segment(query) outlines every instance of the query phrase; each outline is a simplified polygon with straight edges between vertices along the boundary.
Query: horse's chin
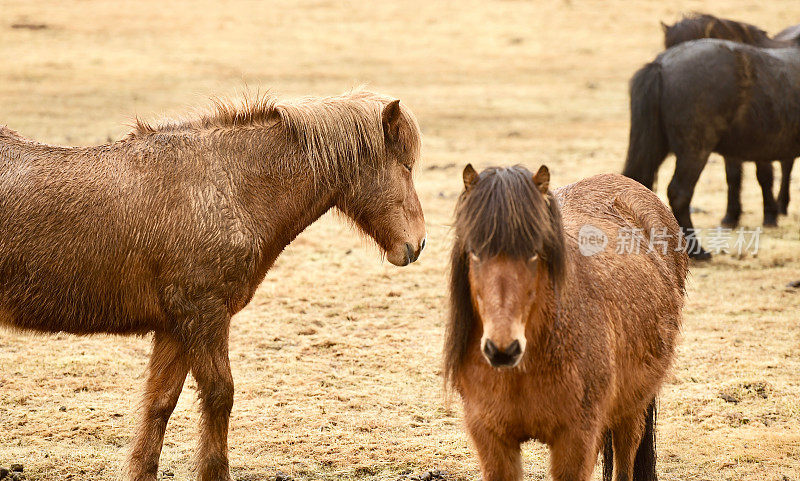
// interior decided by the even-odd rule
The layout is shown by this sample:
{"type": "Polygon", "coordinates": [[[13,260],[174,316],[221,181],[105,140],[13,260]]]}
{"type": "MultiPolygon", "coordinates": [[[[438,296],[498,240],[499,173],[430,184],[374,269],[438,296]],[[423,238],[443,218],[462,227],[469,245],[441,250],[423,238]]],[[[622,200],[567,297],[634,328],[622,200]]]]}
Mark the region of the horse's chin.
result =
{"type": "Polygon", "coordinates": [[[410,262],[407,253],[404,251],[401,253],[394,251],[386,252],[386,259],[392,264],[399,267],[407,266],[410,262]]]}
{"type": "Polygon", "coordinates": [[[406,266],[418,260],[422,251],[425,247],[427,236],[425,235],[419,239],[407,241],[397,244],[391,249],[384,249],[387,260],[395,266],[406,266]]]}

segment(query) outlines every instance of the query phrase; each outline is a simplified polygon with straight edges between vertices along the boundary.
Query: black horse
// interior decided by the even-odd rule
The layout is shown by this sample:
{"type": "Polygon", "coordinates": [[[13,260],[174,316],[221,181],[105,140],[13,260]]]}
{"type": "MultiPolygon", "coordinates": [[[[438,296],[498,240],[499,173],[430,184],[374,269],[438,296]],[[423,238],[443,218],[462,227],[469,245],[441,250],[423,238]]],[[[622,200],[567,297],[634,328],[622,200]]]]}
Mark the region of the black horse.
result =
{"type": "Polygon", "coordinates": [[[687,236],[687,249],[693,258],[708,259],[712,255],[703,249],[695,238],[689,208],[695,186],[711,152],[716,152],[726,157],[763,161],[800,157],[800,46],[775,49],[765,49],[725,40],[703,39],[681,44],[665,51],[635,74],[630,85],[631,109],[631,126],[628,153],[623,173],[651,189],[658,168],[670,151],[676,155],[676,169],[668,189],[669,202],[677,219],[687,236]]]}
{"type": "MultiPolygon", "coordinates": [[[[673,25],[663,25],[665,47],[670,48],[681,43],[704,38],[714,38],[739,42],[763,48],[785,48],[797,45],[800,37],[800,25],[791,26],[770,38],[765,31],[753,25],[728,19],[719,18],[709,14],[695,13],[684,17],[673,25]]],[[[780,159],[782,174],[777,203],[773,195],[774,174],[771,161],[756,161],[756,176],[762,191],[764,219],[764,226],[776,226],[778,214],[786,215],[788,211],[790,182],[794,159],[780,159]]],[[[742,162],[748,160],[727,156],[724,158],[728,188],[728,200],[726,214],[720,223],[725,227],[734,227],[738,225],[742,210],[740,197],[742,178],[742,162]]]]}

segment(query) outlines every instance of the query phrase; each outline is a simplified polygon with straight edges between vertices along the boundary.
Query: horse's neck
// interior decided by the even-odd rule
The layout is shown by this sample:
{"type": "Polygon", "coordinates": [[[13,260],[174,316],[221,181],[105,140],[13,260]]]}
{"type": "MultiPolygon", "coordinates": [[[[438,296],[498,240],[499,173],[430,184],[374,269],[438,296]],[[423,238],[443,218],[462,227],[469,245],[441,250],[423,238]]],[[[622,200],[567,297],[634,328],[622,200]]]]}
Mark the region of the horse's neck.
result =
{"type": "Polygon", "coordinates": [[[237,202],[247,214],[248,221],[254,234],[258,239],[261,260],[259,270],[266,271],[284,248],[311,224],[333,207],[335,188],[316,181],[308,170],[296,169],[287,169],[281,164],[284,153],[273,144],[267,142],[261,144],[253,143],[248,146],[247,161],[253,164],[247,168],[243,168],[241,174],[233,177],[238,179],[236,189],[237,202]],[[252,152],[262,148],[262,152],[252,152]]]}

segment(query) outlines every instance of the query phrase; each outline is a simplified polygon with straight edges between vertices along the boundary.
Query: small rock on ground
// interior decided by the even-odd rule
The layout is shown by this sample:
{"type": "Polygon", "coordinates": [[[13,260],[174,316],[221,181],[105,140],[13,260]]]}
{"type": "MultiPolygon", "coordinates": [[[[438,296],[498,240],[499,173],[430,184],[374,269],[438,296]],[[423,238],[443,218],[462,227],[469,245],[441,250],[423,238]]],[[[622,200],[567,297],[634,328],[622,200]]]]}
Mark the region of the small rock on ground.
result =
{"type": "Polygon", "coordinates": [[[437,470],[432,470],[424,473],[415,475],[410,474],[403,474],[399,479],[399,481],[447,481],[451,479],[447,473],[443,471],[437,470]]]}
{"type": "Polygon", "coordinates": [[[28,478],[22,473],[23,471],[23,464],[13,464],[8,468],[0,467],[0,481],[24,481],[28,478]]]}

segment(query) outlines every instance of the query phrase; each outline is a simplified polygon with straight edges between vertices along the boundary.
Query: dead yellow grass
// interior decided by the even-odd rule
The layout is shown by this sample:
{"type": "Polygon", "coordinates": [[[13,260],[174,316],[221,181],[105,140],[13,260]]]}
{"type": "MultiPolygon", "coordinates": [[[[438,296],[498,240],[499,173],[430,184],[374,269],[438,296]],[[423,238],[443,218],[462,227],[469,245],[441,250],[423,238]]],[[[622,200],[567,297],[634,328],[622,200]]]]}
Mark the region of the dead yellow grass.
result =
{"type": "MultiPolygon", "coordinates": [[[[796,1],[588,1],[336,2],[323,0],[294,2],[35,2],[3,0],[0,13],[0,121],[32,138],[63,144],[92,144],[123,136],[134,113],[149,119],[200,104],[211,94],[232,94],[245,87],[291,94],[334,94],[366,81],[374,89],[396,95],[415,110],[425,135],[425,164],[418,176],[418,187],[429,224],[429,245],[419,263],[400,270],[380,261],[377,250],[329,215],[306,231],[278,261],[249,307],[233,319],[231,353],[237,391],[229,444],[234,477],[241,480],[264,480],[280,469],[301,479],[393,479],[402,471],[441,468],[469,479],[478,479],[478,469],[461,425],[458,405],[444,407],[439,374],[450,219],[463,163],[550,165],[556,187],[595,173],[620,171],[628,139],[627,79],[662,48],[658,20],[673,21],[681,11],[705,10],[758,24],[772,32],[798,20],[796,1]],[[45,30],[10,28],[15,23],[46,24],[45,30]]],[[[800,279],[800,191],[795,183],[789,217],[764,234],[758,257],[717,256],[712,263],[692,266],[683,340],[673,376],[665,387],[660,405],[659,468],[665,480],[800,480],[800,292],[784,289],[788,281],[800,279]]],[[[23,461],[30,480],[115,479],[124,457],[149,348],[149,339],[29,335],[0,331],[0,465],[23,461]]],[[[177,479],[189,479],[198,417],[190,380],[170,424],[161,463],[177,479]]],[[[708,165],[694,199],[696,224],[713,228],[724,213],[724,172],[718,157],[708,165]]],[[[759,226],[761,205],[752,166],[747,166],[743,224],[759,226]]],[[[531,444],[525,456],[527,479],[548,478],[546,449],[531,444]]],[[[659,191],[662,195],[672,166],[668,161],[661,171],[659,191]]]]}

